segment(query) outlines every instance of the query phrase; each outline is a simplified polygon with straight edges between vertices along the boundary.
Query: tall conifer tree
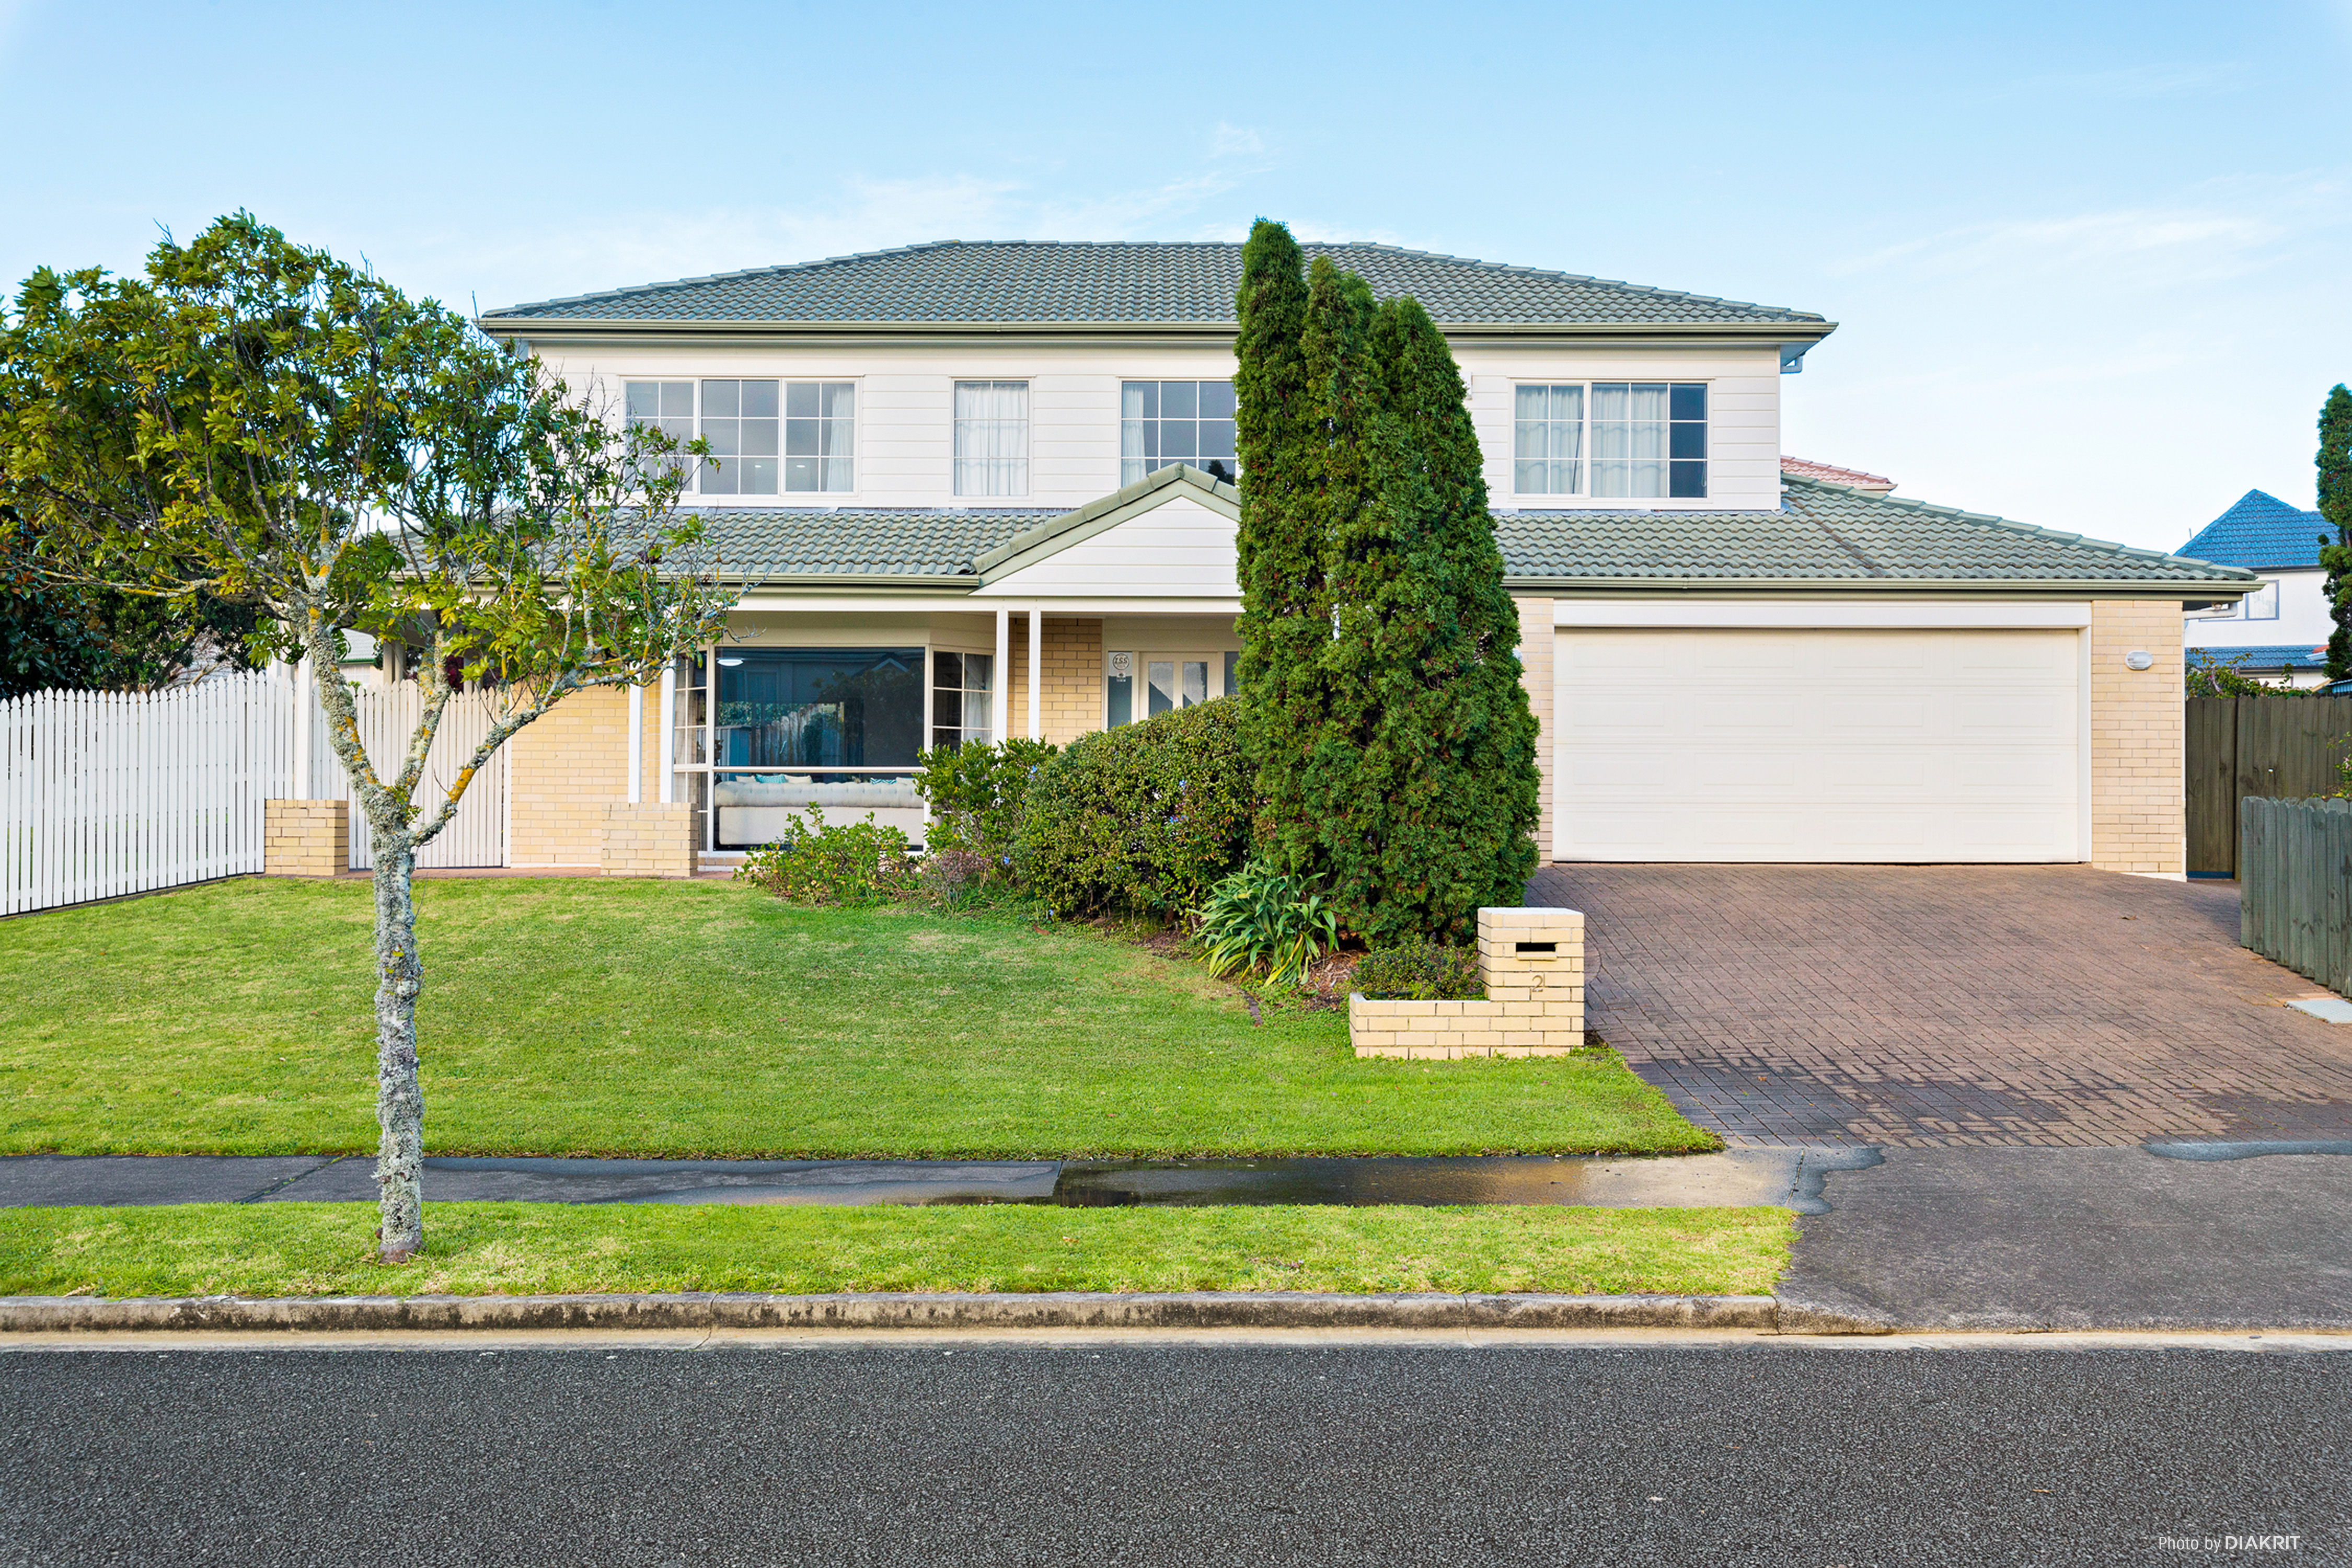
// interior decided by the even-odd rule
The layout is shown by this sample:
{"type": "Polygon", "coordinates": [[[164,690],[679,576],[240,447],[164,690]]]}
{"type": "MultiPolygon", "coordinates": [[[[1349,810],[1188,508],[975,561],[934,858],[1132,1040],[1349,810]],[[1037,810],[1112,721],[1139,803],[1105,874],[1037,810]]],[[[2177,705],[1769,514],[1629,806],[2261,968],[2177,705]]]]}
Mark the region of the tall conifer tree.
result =
{"type": "Polygon", "coordinates": [[[1503,589],[1475,437],[1450,351],[1424,311],[1409,299],[1377,307],[1365,281],[1318,257],[1300,287],[1301,254],[1285,229],[1261,222],[1244,253],[1238,384],[1242,466],[1243,690],[1251,697],[1247,731],[1258,771],[1257,852],[1287,869],[1316,875],[1334,895],[1345,926],[1375,939],[1470,935],[1480,904],[1518,902],[1536,859],[1535,721],[1518,680],[1517,610],[1503,589]]]}
{"type": "Polygon", "coordinates": [[[2326,586],[2334,626],[2327,646],[2326,671],[2330,681],[2352,678],[2352,392],[2340,383],[2327,395],[2320,416],[2317,456],[2317,507],[2324,521],[2334,530],[2335,538],[2320,535],[2320,564],[2326,569],[2326,586]]]}

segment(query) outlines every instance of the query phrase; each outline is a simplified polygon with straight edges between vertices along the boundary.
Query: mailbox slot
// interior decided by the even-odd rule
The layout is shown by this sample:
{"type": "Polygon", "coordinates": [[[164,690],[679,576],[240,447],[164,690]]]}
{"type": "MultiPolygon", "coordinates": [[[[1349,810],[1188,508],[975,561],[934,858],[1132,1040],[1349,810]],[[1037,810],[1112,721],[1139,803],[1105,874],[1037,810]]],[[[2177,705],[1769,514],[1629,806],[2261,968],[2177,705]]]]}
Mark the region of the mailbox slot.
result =
{"type": "Polygon", "coordinates": [[[1515,951],[1519,956],[1549,958],[1555,956],[1557,952],[1557,943],[1552,942],[1519,942],[1515,944],[1515,951]]]}

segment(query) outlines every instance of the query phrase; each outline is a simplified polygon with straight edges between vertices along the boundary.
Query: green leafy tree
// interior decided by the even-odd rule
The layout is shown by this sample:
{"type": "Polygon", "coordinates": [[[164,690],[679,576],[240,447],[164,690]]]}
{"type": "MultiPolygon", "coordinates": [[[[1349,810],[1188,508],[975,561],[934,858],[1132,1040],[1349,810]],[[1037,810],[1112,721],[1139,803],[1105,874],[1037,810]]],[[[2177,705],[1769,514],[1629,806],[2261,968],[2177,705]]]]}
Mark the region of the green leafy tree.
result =
{"type": "Polygon", "coordinates": [[[688,467],[675,442],[626,426],[442,307],[400,291],[238,213],[184,247],[167,240],[151,255],[143,279],[90,270],[34,273],[0,329],[0,503],[32,531],[29,557],[44,583],[171,601],[205,595],[257,612],[260,648],[331,672],[340,628],[355,626],[419,649],[420,718],[399,756],[369,757],[361,742],[352,689],[331,677],[317,682],[332,744],[365,815],[373,859],[381,1258],[404,1262],[422,1246],[422,1119],[415,1009],[423,977],[411,884],[416,851],[448,826],[472,780],[498,746],[583,687],[641,682],[720,627],[729,601],[677,502],[688,467]],[[494,709],[488,734],[443,791],[423,788],[425,763],[448,700],[462,681],[481,684],[494,709]]]}
{"type": "Polygon", "coordinates": [[[1477,447],[1458,370],[1435,324],[1409,299],[1377,305],[1367,284],[1319,257],[1310,268],[1280,226],[1260,223],[1245,250],[1237,375],[1242,465],[1243,658],[1239,668],[1258,782],[1257,845],[1265,860],[1328,888],[1344,925],[1376,941],[1467,935],[1481,904],[1518,903],[1536,860],[1536,724],[1518,676],[1517,609],[1504,590],[1477,447]]]}
{"type": "Polygon", "coordinates": [[[2320,563],[2326,570],[2326,587],[2334,625],[2327,645],[2326,671],[2330,681],[2352,679],[2352,392],[2339,383],[2326,398],[2318,423],[2317,503],[2323,521],[2334,530],[2334,539],[2320,535],[2320,563]]]}
{"type": "Polygon", "coordinates": [[[43,689],[153,690],[167,686],[197,661],[224,663],[232,668],[251,668],[249,641],[257,622],[251,606],[226,604],[206,595],[177,601],[58,584],[43,578],[30,531],[0,520],[0,700],[43,689]]]}

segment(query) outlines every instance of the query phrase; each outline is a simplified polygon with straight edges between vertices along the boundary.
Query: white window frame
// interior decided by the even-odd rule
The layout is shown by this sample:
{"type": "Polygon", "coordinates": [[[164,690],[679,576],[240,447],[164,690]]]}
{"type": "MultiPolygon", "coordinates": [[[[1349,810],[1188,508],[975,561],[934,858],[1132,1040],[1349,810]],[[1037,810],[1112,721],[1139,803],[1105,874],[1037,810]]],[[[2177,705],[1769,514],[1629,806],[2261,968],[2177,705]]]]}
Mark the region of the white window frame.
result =
{"type": "MultiPolygon", "coordinates": [[[[1098,727],[1106,731],[1113,726],[1110,714],[1110,682],[1114,676],[1114,660],[1123,657],[1131,661],[1131,710],[1129,724],[1149,719],[1149,683],[1150,664],[1158,661],[1176,664],[1175,678],[1181,686],[1184,663],[1207,663],[1203,702],[1234,693],[1226,689],[1223,668],[1230,649],[1193,646],[1180,647],[1140,645],[1133,647],[1104,649],[1099,679],[1098,727]]],[[[1193,705],[1179,701],[1178,708],[1193,705]]]]}
{"type": "Polygon", "coordinates": [[[1717,401],[1714,378],[1696,376],[1658,376],[1550,377],[1524,376],[1511,381],[1506,416],[1510,426],[1508,493],[1516,499],[1539,502],[1570,501],[1702,508],[1714,504],[1716,461],[1714,430],[1717,401]],[[1673,485],[1672,428],[1672,388],[1696,385],[1706,390],[1706,416],[1701,426],[1706,432],[1706,455],[1698,460],[1704,464],[1706,495],[1698,497],[1599,496],[1592,491],[1595,462],[1594,408],[1596,385],[1664,385],[1668,388],[1667,453],[1664,458],[1669,492],[1673,485]],[[1579,386],[1582,392],[1581,436],[1577,458],[1579,487],[1575,491],[1526,491],[1518,489],[1517,393],[1521,386],[1579,386]]]}
{"type": "Polygon", "coordinates": [[[2275,621],[2280,618],[2281,583],[2279,579],[2266,577],[2262,579],[2262,585],[2241,601],[2242,619],[2249,621],[2275,621]]]}

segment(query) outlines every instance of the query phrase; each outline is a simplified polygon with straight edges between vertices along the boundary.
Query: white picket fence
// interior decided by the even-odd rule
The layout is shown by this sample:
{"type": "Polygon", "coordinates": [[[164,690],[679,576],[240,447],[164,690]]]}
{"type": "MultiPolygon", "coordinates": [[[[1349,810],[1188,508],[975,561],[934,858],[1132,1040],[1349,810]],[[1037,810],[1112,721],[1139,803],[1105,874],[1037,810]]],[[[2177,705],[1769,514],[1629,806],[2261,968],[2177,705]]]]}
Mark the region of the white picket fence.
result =
{"type": "Polygon", "coordinates": [[[0,911],[16,913],[261,870],[263,802],[289,777],[293,738],[293,685],[280,674],[256,670],[156,693],[41,692],[0,704],[0,911]]]}
{"type": "MultiPolygon", "coordinates": [[[[158,693],[44,692],[0,702],[0,913],[9,915],[262,870],[264,800],[271,798],[350,799],[346,775],[326,742],[324,715],[310,701],[310,745],[297,747],[297,702],[309,696],[282,668],[226,675],[158,693]],[[299,755],[307,749],[310,778],[297,781],[299,755]]],[[[503,752],[475,779],[453,824],[418,857],[423,867],[495,866],[504,863],[506,795],[503,752]]],[[[491,715],[485,698],[466,693],[446,709],[417,799],[434,804],[483,735],[491,715]]],[[[356,688],[362,742],[380,768],[398,757],[416,718],[415,687],[356,688]]],[[[365,827],[353,806],[351,866],[363,870],[370,863],[365,827]]]]}
{"type": "MultiPolygon", "coordinates": [[[[505,862],[506,754],[501,747],[471,782],[453,822],[416,855],[421,868],[492,867],[505,862]]],[[[467,692],[455,695],[445,707],[415,800],[425,815],[436,813],[456,776],[486,735],[495,715],[488,695],[467,692]]],[[[388,688],[362,685],[353,690],[362,742],[379,776],[397,769],[419,716],[421,697],[415,682],[401,681],[388,688]]],[[[306,798],[350,800],[350,868],[373,868],[365,816],[352,795],[347,773],[329,744],[325,714],[313,704],[310,790],[306,798]]]]}

